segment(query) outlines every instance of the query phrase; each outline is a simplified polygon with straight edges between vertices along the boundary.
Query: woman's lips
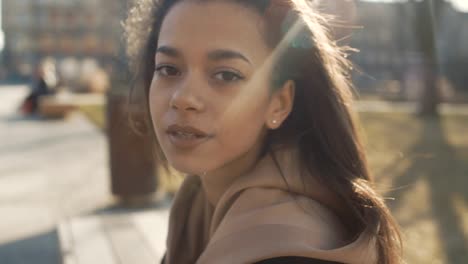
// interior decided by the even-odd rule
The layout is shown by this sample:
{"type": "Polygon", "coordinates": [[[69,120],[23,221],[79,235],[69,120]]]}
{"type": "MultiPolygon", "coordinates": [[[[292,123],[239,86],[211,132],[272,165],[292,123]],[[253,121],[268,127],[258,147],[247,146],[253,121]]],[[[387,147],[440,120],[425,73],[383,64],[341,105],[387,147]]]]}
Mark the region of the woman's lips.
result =
{"type": "Polygon", "coordinates": [[[213,136],[199,129],[190,126],[170,125],[166,131],[169,137],[171,143],[176,147],[185,149],[192,148],[213,137],[213,136]]]}

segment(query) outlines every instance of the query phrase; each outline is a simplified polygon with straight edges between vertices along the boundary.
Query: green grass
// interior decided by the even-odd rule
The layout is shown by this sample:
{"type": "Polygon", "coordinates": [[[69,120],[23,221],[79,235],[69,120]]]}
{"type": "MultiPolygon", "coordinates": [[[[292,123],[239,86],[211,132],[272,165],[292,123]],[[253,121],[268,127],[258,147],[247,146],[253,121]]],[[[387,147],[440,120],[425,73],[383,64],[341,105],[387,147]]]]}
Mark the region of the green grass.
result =
{"type": "MultiPolygon", "coordinates": [[[[467,263],[468,257],[468,116],[443,116],[438,119],[420,118],[409,114],[399,113],[360,113],[361,123],[371,170],[375,176],[377,189],[388,199],[387,203],[403,229],[405,258],[408,263],[467,263]]],[[[82,110],[98,126],[103,127],[104,117],[102,107],[88,107],[82,110]]],[[[180,182],[180,178],[174,181],[167,173],[161,173],[160,185],[174,192],[180,182]]]]}
{"type": "Polygon", "coordinates": [[[85,114],[90,121],[103,130],[105,129],[105,110],[103,105],[88,105],[84,106],[80,106],[79,109],[81,112],[85,114]]]}
{"type": "Polygon", "coordinates": [[[404,231],[405,257],[408,263],[467,263],[468,257],[468,116],[444,116],[440,118],[420,118],[406,114],[363,113],[361,117],[367,143],[367,149],[370,165],[375,175],[378,189],[387,197],[393,197],[395,200],[388,200],[388,204],[404,231]]]}

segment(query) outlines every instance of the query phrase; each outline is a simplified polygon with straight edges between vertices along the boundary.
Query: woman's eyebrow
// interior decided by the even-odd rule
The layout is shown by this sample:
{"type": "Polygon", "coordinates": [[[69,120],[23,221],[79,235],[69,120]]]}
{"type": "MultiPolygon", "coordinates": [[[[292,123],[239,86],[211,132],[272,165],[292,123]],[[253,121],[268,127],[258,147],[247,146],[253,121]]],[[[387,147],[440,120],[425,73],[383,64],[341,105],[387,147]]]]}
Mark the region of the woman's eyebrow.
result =
{"type": "Polygon", "coordinates": [[[250,64],[252,64],[245,56],[238,52],[233,50],[217,49],[219,50],[215,50],[208,53],[208,58],[211,60],[216,60],[214,61],[229,59],[240,59],[245,61],[250,64]]]}
{"type": "MultiPolygon", "coordinates": [[[[219,49],[211,51],[208,54],[208,59],[216,61],[230,59],[240,59],[245,61],[250,64],[252,64],[251,61],[239,52],[232,50],[222,49],[219,49]]],[[[164,45],[157,48],[156,53],[161,53],[171,57],[180,57],[181,53],[175,48],[168,46],[164,46],[164,45]]]]}
{"type": "Polygon", "coordinates": [[[180,52],[176,49],[172,47],[168,46],[161,46],[157,48],[156,53],[161,53],[171,57],[180,57],[180,52]]]}

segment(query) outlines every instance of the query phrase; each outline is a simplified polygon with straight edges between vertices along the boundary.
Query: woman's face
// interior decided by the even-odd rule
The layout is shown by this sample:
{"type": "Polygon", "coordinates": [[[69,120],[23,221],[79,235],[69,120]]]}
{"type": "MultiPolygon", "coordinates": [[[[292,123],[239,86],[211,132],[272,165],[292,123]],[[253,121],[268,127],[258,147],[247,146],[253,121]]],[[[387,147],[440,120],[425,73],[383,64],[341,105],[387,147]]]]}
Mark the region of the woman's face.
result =
{"type": "Polygon", "coordinates": [[[262,18],[254,11],[234,3],[222,2],[205,2],[185,1],[175,5],[169,12],[163,21],[158,40],[158,45],[154,60],[156,70],[150,87],[149,98],[151,117],[157,138],[170,164],[177,169],[186,173],[195,174],[223,170],[229,171],[256,158],[267,129],[277,127],[282,120],[275,120],[275,105],[270,85],[270,76],[271,66],[268,58],[271,51],[262,37],[262,18]]]}

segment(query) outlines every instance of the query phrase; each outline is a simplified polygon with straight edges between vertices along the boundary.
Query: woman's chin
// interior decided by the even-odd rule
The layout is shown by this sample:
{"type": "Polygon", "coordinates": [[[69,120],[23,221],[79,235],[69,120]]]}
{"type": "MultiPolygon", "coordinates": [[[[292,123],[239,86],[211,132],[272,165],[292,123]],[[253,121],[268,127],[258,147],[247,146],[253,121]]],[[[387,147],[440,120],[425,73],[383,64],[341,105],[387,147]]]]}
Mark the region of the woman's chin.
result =
{"type": "Polygon", "coordinates": [[[169,163],[169,165],[179,172],[189,175],[201,175],[207,170],[200,168],[199,163],[197,167],[195,164],[191,164],[187,162],[176,161],[174,160],[168,159],[169,163]]]}

